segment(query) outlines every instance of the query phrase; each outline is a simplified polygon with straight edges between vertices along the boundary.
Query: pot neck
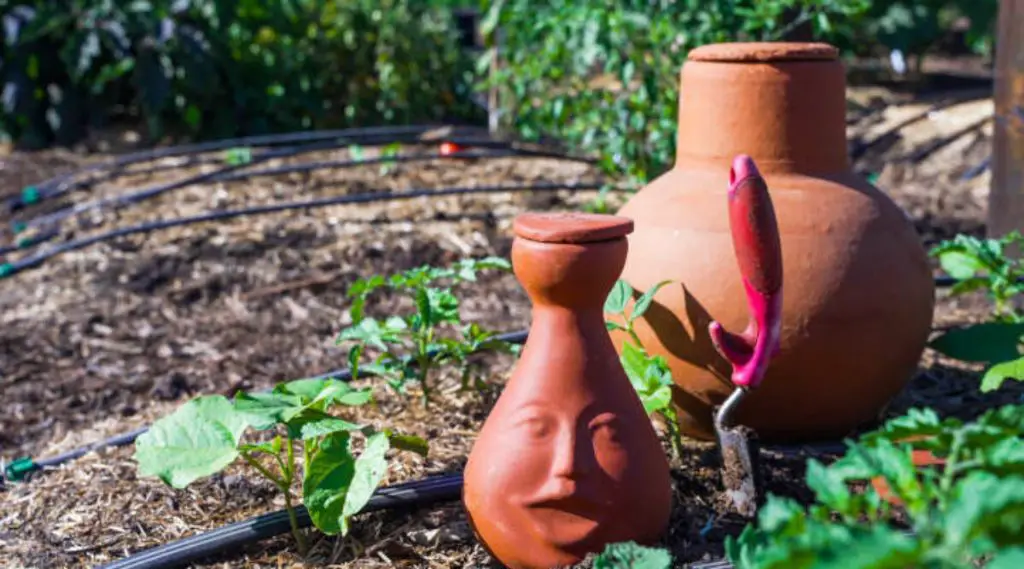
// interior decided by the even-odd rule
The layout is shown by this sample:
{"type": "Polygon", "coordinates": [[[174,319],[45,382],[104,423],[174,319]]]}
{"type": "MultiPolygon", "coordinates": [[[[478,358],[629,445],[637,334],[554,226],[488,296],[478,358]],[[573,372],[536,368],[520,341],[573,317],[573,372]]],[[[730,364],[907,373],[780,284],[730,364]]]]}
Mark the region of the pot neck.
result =
{"type": "Polygon", "coordinates": [[[845,74],[840,60],[727,62],[690,60],[684,65],[680,79],[676,167],[708,166],[726,171],[737,154],[749,154],[765,173],[797,172],[808,174],[833,173],[848,170],[845,123],[845,74]]]}

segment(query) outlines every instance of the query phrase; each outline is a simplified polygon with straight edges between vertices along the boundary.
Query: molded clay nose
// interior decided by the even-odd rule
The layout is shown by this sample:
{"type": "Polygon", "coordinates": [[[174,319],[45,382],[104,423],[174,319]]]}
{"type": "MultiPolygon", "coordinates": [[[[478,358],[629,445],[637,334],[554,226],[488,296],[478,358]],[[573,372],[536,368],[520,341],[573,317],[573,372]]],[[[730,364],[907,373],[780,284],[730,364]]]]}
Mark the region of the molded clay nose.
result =
{"type": "Polygon", "coordinates": [[[749,178],[756,177],[760,178],[761,175],[755,163],[751,157],[744,154],[740,154],[735,157],[729,173],[729,198],[734,197],[737,187],[737,182],[749,178]]]}

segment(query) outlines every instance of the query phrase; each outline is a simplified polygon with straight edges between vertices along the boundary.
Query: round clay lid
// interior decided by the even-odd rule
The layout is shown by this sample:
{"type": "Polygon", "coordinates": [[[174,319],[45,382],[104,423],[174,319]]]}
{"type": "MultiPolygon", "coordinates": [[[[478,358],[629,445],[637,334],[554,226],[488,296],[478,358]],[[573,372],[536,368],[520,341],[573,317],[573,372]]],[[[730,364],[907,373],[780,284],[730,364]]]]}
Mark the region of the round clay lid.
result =
{"type": "Polygon", "coordinates": [[[514,219],[513,227],[515,236],[533,241],[549,243],[580,244],[611,240],[629,235],[634,229],[633,220],[625,217],[603,214],[592,214],[580,212],[528,212],[519,215],[514,219]]]}
{"type": "Polygon", "coordinates": [[[686,58],[690,61],[717,62],[770,62],[793,61],[829,61],[838,59],[838,48],[825,43],[805,42],[730,42],[704,45],[691,50],[686,58]]]}

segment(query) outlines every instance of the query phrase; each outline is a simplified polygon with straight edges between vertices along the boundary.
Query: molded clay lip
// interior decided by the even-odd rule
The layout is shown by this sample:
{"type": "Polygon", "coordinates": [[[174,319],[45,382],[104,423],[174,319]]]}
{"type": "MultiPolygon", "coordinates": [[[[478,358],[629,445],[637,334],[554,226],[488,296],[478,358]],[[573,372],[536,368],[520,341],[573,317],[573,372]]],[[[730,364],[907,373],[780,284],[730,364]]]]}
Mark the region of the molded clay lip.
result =
{"type": "Polygon", "coordinates": [[[529,212],[518,215],[513,223],[513,229],[516,236],[527,240],[545,243],[566,244],[582,244],[613,240],[624,237],[632,232],[634,228],[633,220],[625,217],[603,214],[591,214],[580,212],[529,212]]]}
{"type": "Polygon", "coordinates": [[[687,61],[714,62],[732,62],[755,63],[811,61],[834,61],[838,59],[838,48],[825,43],[809,42],[732,42],[730,43],[710,44],[698,47],[690,51],[687,56],[687,61]]]}

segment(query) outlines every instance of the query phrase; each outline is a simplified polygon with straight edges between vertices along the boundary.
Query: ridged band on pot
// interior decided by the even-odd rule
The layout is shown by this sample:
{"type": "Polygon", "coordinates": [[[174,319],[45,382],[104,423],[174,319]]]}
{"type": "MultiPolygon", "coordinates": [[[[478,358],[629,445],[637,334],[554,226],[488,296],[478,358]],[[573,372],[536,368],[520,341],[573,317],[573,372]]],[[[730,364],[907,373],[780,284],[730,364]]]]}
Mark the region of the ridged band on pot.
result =
{"type": "MultiPolygon", "coordinates": [[[[787,292],[783,307],[781,349],[758,392],[745,401],[736,420],[755,429],[763,440],[798,441],[840,436],[863,424],[872,422],[912,375],[926,343],[933,315],[934,286],[925,251],[909,219],[889,197],[850,170],[845,139],[845,75],[834,48],[825,44],[735,43],[705,46],[691,51],[681,73],[677,154],[675,166],[635,195],[618,213],[635,221],[623,277],[640,293],[666,278],[674,282],[657,293],[654,304],[637,325],[637,333],[650,352],[667,357],[678,387],[674,397],[684,434],[708,440],[713,439],[712,406],[721,403],[731,390],[728,363],[714,350],[706,328],[713,319],[727,328],[742,328],[747,319],[743,291],[730,240],[726,195],[731,161],[741,153],[754,158],[768,185],[778,219],[787,292]]],[[[612,333],[620,350],[624,334],[612,333]]]]}

